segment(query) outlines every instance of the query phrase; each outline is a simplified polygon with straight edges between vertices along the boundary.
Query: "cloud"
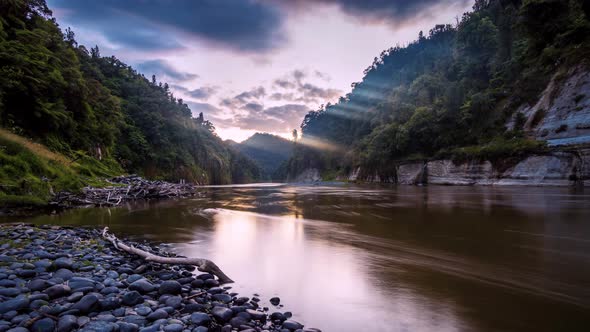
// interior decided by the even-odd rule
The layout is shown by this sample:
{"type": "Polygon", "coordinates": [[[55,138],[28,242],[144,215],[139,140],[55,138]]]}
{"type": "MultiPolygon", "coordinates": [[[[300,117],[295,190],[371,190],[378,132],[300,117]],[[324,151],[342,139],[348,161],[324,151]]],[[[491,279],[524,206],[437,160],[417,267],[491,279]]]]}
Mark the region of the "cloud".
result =
{"type": "Polygon", "coordinates": [[[237,95],[232,98],[223,98],[220,105],[225,107],[234,108],[240,108],[245,104],[253,100],[257,100],[262,98],[262,97],[266,96],[266,89],[261,86],[252,89],[248,91],[243,92],[237,95]]]}
{"type": "Polygon", "coordinates": [[[433,16],[439,9],[447,7],[464,8],[474,0],[414,0],[410,1],[406,0],[333,0],[291,0],[282,4],[292,8],[308,9],[319,4],[335,5],[348,15],[374,23],[385,23],[393,25],[401,25],[412,22],[417,18],[433,16]]]}
{"type": "Polygon", "coordinates": [[[146,1],[142,0],[109,0],[91,1],[69,0],[51,0],[50,4],[57,12],[64,13],[66,21],[85,27],[91,27],[103,33],[111,42],[125,46],[143,49],[170,49],[181,48],[186,41],[175,32],[223,47],[245,52],[264,52],[280,47],[286,40],[283,28],[285,12],[272,2],[223,0],[177,0],[173,1],[165,0],[146,1]]]}
{"type": "Polygon", "coordinates": [[[288,131],[299,127],[301,120],[310,110],[306,105],[296,104],[286,104],[284,105],[262,109],[256,107],[249,110],[244,114],[236,114],[233,118],[233,125],[242,129],[248,129],[261,131],[274,132],[288,131]]]}
{"type": "Polygon", "coordinates": [[[156,59],[158,60],[151,60],[140,63],[136,66],[138,70],[148,76],[155,74],[157,79],[161,82],[162,78],[166,79],[170,79],[174,81],[186,81],[198,78],[199,77],[197,74],[189,73],[184,73],[176,70],[164,60],[156,59]]]}
{"type": "MultiPolygon", "coordinates": [[[[321,87],[305,81],[311,76],[304,70],[298,69],[290,72],[286,75],[273,81],[273,87],[282,89],[284,91],[272,93],[269,99],[277,101],[294,101],[308,103],[321,103],[327,100],[333,99],[341,95],[341,91],[337,89],[321,87]]],[[[313,72],[313,76],[325,81],[329,80],[326,74],[316,70],[313,72]]]]}
{"type": "Polygon", "coordinates": [[[311,102],[315,101],[319,99],[321,100],[332,99],[337,97],[341,95],[341,91],[337,89],[327,88],[322,88],[318,86],[308,83],[306,83],[299,86],[298,89],[302,96],[298,100],[306,102],[311,102]]]}
{"type": "Polygon", "coordinates": [[[202,112],[208,117],[222,112],[222,110],[208,103],[203,103],[188,101],[187,104],[191,110],[193,117],[197,117],[199,113],[202,112]]]}
{"type": "Polygon", "coordinates": [[[242,109],[251,112],[257,113],[261,112],[264,108],[265,107],[261,104],[255,103],[249,103],[245,105],[240,109],[242,109]]]}
{"type": "Polygon", "coordinates": [[[219,87],[205,86],[203,87],[188,91],[186,91],[189,96],[195,99],[202,100],[206,100],[210,98],[212,96],[217,93],[219,87]]]}

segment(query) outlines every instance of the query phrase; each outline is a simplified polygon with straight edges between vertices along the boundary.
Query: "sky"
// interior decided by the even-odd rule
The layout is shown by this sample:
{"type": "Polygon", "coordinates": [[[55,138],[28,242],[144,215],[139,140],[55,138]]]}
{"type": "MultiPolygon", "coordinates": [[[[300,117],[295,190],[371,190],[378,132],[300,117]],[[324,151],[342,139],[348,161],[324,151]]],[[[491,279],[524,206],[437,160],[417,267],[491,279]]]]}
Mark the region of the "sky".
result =
{"type": "Polygon", "coordinates": [[[167,82],[176,98],[182,98],[190,107],[195,117],[201,112],[215,125],[217,134],[222,138],[242,141],[256,132],[267,132],[290,138],[293,129],[298,129],[305,114],[350,92],[351,84],[362,80],[363,72],[383,50],[398,45],[403,46],[417,38],[419,31],[427,32],[436,24],[455,23],[460,16],[471,8],[474,0],[179,0],[110,0],[92,1],[70,0],[47,0],[62,29],[70,27],[75,31],[77,41],[89,48],[98,44],[102,56],[114,55],[149,78],[155,73],[158,81],[167,82]]]}

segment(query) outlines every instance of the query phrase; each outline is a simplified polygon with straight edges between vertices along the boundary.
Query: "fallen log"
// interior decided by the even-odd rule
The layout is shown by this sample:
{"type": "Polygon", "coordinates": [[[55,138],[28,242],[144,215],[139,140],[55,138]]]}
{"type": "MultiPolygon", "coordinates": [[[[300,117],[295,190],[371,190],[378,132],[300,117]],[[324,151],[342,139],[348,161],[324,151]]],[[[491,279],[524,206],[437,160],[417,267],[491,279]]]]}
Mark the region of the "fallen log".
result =
{"type": "Polygon", "coordinates": [[[119,240],[115,235],[108,232],[109,228],[105,227],[102,232],[102,237],[111,242],[115,248],[141,257],[146,261],[164,264],[185,265],[191,265],[196,267],[200,271],[209,273],[217,277],[221,284],[229,283],[233,283],[233,280],[226,275],[217,265],[208,259],[196,258],[172,257],[167,257],[159,256],[132,246],[130,246],[119,240]]]}

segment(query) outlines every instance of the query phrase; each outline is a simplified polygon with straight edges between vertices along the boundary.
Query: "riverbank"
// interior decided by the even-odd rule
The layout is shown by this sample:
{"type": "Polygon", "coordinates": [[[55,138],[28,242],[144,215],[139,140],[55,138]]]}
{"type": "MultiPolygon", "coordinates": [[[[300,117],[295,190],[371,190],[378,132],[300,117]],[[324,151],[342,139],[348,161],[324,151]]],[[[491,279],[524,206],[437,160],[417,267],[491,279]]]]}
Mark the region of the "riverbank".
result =
{"type": "MultiPolygon", "coordinates": [[[[346,182],[371,183],[385,183],[407,185],[452,185],[513,186],[570,187],[590,187],[590,145],[585,145],[554,148],[545,152],[515,157],[507,157],[492,159],[482,159],[478,158],[455,160],[457,159],[437,159],[399,162],[390,166],[386,171],[381,170],[368,170],[358,166],[350,172],[336,176],[334,180],[346,182]]],[[[312,183],[326,180],[321,171],[315,168],[308,168],[303,171],[295,178],[293,182],[306,183],[312,183]]]]}
{"type": "MultiPolygon", "coordinates": [[[[65,332],[74,331],[150,331],[181,332],[231,331],[237,329],[241,331],[320,331],[316,329],[309,329],[291,319],[290,312],[282,312],[279,298],[270,298],[271,308],[261,308],[259,304],[260,299],[256,294],[251,299],[231,292],[231,286],[222,285],[210,274],[193,274],[194,267],[147,263],[136,256],[115,249],[110,242],[102,239],[100,230],[91,228],[76,228],[49,226],[19,225],[0,225],[0,332],[53,331],[65,332]]],[[[162,256],[170,255],[160,246],[125,242],[162,256]]]]}
{"type": "Polygon", "coordinates": [[[154,181],[148,180],[136,175],[116,177],[104,180],[105,186],[97,187],[88,186],[83,188],[78,192],[61,191],[55,194],[51,197],[47,203],[21,202],[21,204],[13,205],[0,206],[0,216],[28,216],[45,213],[54,213],[73,208],[88,207],[101,207],[105,206],[110,207],[117,206],[125,202],[138,200],[161,199],[191,197],[198,194],[195,185],[187,183],[172,183],[158,180],[154,181]]]}

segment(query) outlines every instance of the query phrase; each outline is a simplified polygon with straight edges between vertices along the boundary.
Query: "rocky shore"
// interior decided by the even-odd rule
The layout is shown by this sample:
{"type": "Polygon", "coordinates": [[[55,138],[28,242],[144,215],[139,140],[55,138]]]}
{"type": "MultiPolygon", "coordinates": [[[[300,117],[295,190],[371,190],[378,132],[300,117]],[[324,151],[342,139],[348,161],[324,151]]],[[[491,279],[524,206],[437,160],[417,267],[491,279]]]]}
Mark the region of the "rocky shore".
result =
{"type": "MultiPolygon", "coordinates": [[[[147,263],[138,257],[116,249],[110,242],[103,239],[99,229],[49,226],[15,225],[0,225],[0,332],[52,332],[87,331],[108,332],[161,331],[170,332],[245,331],[316,332],[321,330],[308,328],[291,319],[291,313],[281,311],[280,298],[270,298],[271,308],[259,306],[260,299],[256,294],[251,298],[232,293],[230,286],[220,285],[213,275],[195,273],[194,267],[147,263]]],[[[165,252],[162,246],[125,241],[135,246],[162,256],[174,256],[165,252]]]]}

